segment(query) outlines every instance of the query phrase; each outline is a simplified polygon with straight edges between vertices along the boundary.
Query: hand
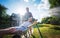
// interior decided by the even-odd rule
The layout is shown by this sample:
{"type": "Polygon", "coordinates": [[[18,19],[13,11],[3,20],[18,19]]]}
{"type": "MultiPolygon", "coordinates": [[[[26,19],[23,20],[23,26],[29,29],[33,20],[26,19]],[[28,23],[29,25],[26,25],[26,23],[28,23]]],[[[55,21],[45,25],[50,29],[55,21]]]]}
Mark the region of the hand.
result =
{"type": "Polygon", "coordinates": [[[15,28],[11,28],[9,31],[11,33],[13,33],[17,30],[15,28]]]}
{"type": "Polygon", "coordinates": [[[34,22],[33,24],[37,24],[39,22],[35,21],[34,22]]]}

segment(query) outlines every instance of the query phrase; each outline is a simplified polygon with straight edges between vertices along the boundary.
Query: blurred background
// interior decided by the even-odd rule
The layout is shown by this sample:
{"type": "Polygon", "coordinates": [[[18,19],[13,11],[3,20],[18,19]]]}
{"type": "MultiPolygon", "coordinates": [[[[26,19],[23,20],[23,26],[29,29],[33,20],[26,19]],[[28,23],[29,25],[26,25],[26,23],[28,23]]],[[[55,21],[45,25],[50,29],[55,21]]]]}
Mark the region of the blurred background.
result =
{"type": "MultiPolygon", "coordinates": [[[[22,22],[24,14],[25,16],[26,11],[26,7],[29,7],[29,10],[32,14],[34,18],[38,19],[38,21],[37,25],[41,31],[43,38],[60,38],[60,0],[0,0],[0,29],[5,28],[11,27],[14,26],[19,26],[22,22]]],[[[39,35],[39,33],[37,29],[36,25],[32,27],[34,27],[34,30],[33,35],[37,38],[41,37],[39,35]],[[36,35],[37,35],[37,36],[36,37],[36,35]]],[[[6,36],[5,37],[9,38],[12,36],[6,36]]],[[[32,38],[32,37],[31,36],[31,38],[32,38]]]]}

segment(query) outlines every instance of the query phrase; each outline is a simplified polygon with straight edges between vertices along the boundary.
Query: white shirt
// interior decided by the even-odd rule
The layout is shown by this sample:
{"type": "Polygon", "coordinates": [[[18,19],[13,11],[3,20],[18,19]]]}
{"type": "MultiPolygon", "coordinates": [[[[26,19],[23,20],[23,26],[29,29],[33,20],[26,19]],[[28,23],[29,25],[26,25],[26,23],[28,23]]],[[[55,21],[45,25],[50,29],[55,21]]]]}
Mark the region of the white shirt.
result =
{"type": "Polygon", "coordinates": [[[25,22],[19,26],[15,27],[17,31],[19,30],[24,31],[28,29],[28,28],[32,23],[28,21],[25,22]]]}

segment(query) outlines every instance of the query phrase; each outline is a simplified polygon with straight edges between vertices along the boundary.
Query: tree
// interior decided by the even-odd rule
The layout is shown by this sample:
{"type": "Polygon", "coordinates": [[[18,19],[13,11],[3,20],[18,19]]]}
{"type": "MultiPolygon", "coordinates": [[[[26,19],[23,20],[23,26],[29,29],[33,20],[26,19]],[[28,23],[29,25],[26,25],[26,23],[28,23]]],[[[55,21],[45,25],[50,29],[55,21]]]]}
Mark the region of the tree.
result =
{"type": "Polygon", "coordinates": [[[7,8],[0,4],[0,17],[4,16],[6,14],[6,10],[7,8]]]}
{"type": "Polygon", "coordinates": [[[42,23],[49,24],[60,25],[60,19],[59,21],[60,18],[53,16],[50,17],[42,18],[42,23]]]}
{"type": "Polygon", "coordinates": [[[50,21],[52,17],[44,17],[46,18],[42,18],[41,24],[42,23],[50,24],[50,21]]]}
{"type": "Polygon", "coordinates": [[[0,4],[0,28],[6,28],[10,26],[9,24],[10,22],[9,18],[11,17],[6,13],[7,8],[4,6],[0,4]]]}
{"type": "Polygon", "coordinates": [[[51,11],[50,9],[51,13],[50,11],[52,19],[50,19],[50,24],[57,24],[55,25],[60,24],[60,19],[59,21],[60,17],[60,0],[49,0],[51,11]]]}
{"type": "Polygon", "coordinates": [[[50,6],[50,8],[52,8],[60,6],[60,0],[49,0],[50,6]]]}
{"type": "Polygon", "coordinates": [[[11,21],[10,25],[14,27],[14,26],[18,26],[22,23],[20,23],[21,20],[19,14],[12,13],[12,15],[10,17],[10,21],[11,21]]]}

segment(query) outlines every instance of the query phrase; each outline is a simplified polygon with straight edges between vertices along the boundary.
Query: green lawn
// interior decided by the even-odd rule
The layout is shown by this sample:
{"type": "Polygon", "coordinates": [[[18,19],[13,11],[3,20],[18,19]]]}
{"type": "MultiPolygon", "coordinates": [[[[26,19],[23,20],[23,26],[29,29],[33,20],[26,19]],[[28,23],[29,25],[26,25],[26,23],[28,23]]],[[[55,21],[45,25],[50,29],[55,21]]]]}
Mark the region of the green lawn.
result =
{"type": "MultiPolygon", "coordinates": [[[[60,26],[48,24],[42,24],[37,26],[41,26],[39,28],[42,34],[43,38],[60,38],[60,30],[57,30],[53,28],[58,27],[60,28],[60,26]]],[[[34,30],[33,35],[37,38],[39,38],[39,36],[40,38],[39,33],[37,28],[34,28],[34,30]]]]}
{"type": "MultiPolygon", "coordinates": [[[[43,38],[60,38],[60,30],[58,29],[54,29],[57,27],[58,28],[59,27],[60,29],[60,26],[48,24],[38,24],[40,31],[42,34],[43,38]]],[[[34,29],[33,35],[35,36],[35,38],[39,38],[40,36],[38,30],[36,26],[35,25],[33,29],[34,29]]],[[[4,38],[11,38],[12,35],[10,35],[6,36],[8,35],[4,36],[4,38]]],[[[32,38],[32,37],[31,36],[31,38],[32,38]]]]}

